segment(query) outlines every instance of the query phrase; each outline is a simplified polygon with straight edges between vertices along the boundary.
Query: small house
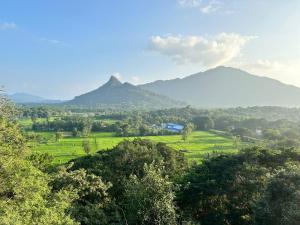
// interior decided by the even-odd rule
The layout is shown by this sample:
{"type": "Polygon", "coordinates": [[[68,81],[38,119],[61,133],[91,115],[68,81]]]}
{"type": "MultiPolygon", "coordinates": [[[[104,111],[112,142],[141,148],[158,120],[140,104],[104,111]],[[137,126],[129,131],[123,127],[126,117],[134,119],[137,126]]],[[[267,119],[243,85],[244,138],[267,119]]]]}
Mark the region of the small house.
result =
{"type": "Polygon", "coordinates": [[[184,126],[179,124],[171,123],[164,123],[166,124],[162,124],[162,128],[172,132],[175,132],[180,133],[184,128],[184,126]]]}

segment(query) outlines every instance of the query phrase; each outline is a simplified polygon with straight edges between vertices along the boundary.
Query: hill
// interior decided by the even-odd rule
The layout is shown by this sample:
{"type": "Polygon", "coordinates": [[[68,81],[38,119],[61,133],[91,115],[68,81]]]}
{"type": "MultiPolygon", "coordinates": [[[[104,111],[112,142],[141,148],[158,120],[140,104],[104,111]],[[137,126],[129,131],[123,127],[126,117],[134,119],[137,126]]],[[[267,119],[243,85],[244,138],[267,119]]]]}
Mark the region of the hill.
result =
{"type": "Polygon", "coordinates": [[[14,94],[6,96],[12,101],[18,104],[28,104],[30,103],[35,104],[39,104],[46,103],[44,104],[58,103],[62,101],[58,100],[51,100],[43,98],[39,96],[33,95],[26,93],[16,93],[14,94]]]}
{"type": "Polygon", "coordinates": [[[161,80],[139,86],[146,90],[167,96],[177,100],[184,101],[192,105],[200,107],[231,107],[264,106],[283,106],[285,107],[300,106],[300,88],[282,83],[276,80],[264,77],[253,75],[239,69],[221,66],[207,71],[198,73],[181,79],[175,79],[163,81],[161,80]]]}
{"type": "Polygon", "coordinates": [[[122,107],[145,108],[167,108],[179,106],[183,106],[183,103],[176,101],[164,96],[150,92],[139,87],[133,85],[129,83],[121,83],[116,77],[112,76],[109,81],[102,86],[97,89],[92,91],[76,97],[72,100],[65,104],[72,105],[94,107],[122,107]]]}

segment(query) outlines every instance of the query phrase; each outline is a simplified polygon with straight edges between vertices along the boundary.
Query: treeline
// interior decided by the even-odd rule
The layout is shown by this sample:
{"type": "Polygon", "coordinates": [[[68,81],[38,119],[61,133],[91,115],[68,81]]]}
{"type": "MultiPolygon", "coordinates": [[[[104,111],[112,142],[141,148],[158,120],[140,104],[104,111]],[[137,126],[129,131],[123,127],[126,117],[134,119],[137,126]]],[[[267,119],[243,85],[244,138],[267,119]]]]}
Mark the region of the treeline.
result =
{"type": "Polygon", "coordinates": [[[87,136],[91,132],[115,132],[117,136],[129,137],[132,136],[141,136],[158,135],[175,134],[172,132],[168,132],[167,130],[163,130],[159,127],[151,126],[153,125],[143,123],[142,121],[130,119],[122,121],[114,121],[113,123],[97,120],[93,117],[88,117],[88,118],[76,116],[71,116],[67,117],[64,117],[51,121],[33,122],[32,127],[32,131],[38,131],[40,132],[45,131],[66,132],[70,132],[74,137],[79,136],[87,136]]]}
{"type": "Polygon", "coordinates": [[[77,131],[83,132],[86,130],[90,132],[91,131],[98,132],[102,131],[103,132],[112,132],[116,130],[115,124],[111,124],[100,121],[95,121],[91,118],[88,118],[76,116],[70,116],[68,117],[63,117],[56,119],[52,121],[34,122],[32,126],[32,130],[35,131],[59,131],[72,132],[75,130],[79,130],[77,131]]]}
{"type": "MultiPolygon", "coordinates": [[[[157,114],[172,114],[175,116],[179,116],[184,110],[188,114],[208,115],[213,117],[217,116],[232,117],[239,119],[252,118],[261,119],[265,119],[269,121],[284,120],[288,120],[292,122],[300,122],[300,108],[290,108],[270,106],[258,106],[256,107],[243,107],[219,109],[197,109],[190,107],[186,107],[182,109],[175,108],[159,110],[156,110],[157,114]]],[[[87,107],[76,107],[59,105],[37,106],[20,106],[20,114],[26,117],[30,117],[39,114],[38,110],[39,111],[45,111],[52,113],[56,115],[85,114],[92,114],[97,115],[103,118],[117,115],[122,117],[122,116],[130,114],[134,114],[137,112],[149,112],[149,110],[143,110],[141,109],[137,110],[133,108],[125,110],[124,107],[119,109],[113,108],[101,107],[103,108],[87,107]]]]}
{"type": "MultiPolygon", "coordinates": [[[[187,107],[186,108],[154,111],[150,112],[144,112],[140,114],[129,115],[132,120],[142,120],[144,124],[153,124],[170,122],[170,121],[185,125],[192,124],[196,130],[201,130],[205,131],[214,130],[221,131],[228,136],[233,136],[238,138],[242,141],[247,141],[258,142],[266,144],[269,146],[286,147],[299,147],[300,143],[300,122],[287,120],[288,119],[268,120],[264,118],[259,118],[261,111],[265,112],[267,109],[271,110],[274,108],[262,107],[263,108],[258,107],[258,112],[257,118],[253,117],[237,116],[237,112],[232,115],[225,115],[226,110],[199,110],[187,107]]],[[[253,114],[253,110],[257,108],[249,108],[250,112],[249,114],[253,114]]],[[[241,109],[237,108],[236,111],[240,111],[245,112],[246,109],[241,109]]],[[[293,113],[297,109],[291,109],[293,113]]],[[[227,110],[234,111],[233,109],[229,109],[227,110]]],[[[268,111],[266,112],[273,113],[268,111]]]]}
{"type": "Polygon", "coordinates": [[[186,126],[191,123],[196,130],[211,130],[224,131],[229,136],[239,137],[242,141],[267,140],[269,144],[288,147],[299,146],[300,142],[300,122],[283,119],[273,120],[278,113],[282,119],[282,114],[286,112],[290,115],[294,115],[297,109],[285,109],[277,107],[259,107],[213,110],[199,110],[188,107],[177,109],[173,109],[159,110],[147,112],[138,111],[132,112],[97,112],[84,115],[75,115],[69,112],[64,112],[70,115],[65,116],[61,110],[57,112],[39,107],[41,108],[32,108],[24,110],[23,116],[29,116],[33,114],[39,118],[48,118],[47,120],[41,121],[33,119],[32,131],[59,131],[72,132],[73,134],[84,133],[87,131],[98,132],[115,132],[117,136],[122,136],[126,137],[133,136],[166,135],[175,134],[161,128],[162,123],[177,123],[186,126]],[[50,115],[62,115],[53,120],[49,120],[50,115]],[[261,117],[263,112],[267,115],[271,114],[270,120],[266,119],[268,116],[261,117]],[[107,122],[108,119],[115,122],[107,122]]]}

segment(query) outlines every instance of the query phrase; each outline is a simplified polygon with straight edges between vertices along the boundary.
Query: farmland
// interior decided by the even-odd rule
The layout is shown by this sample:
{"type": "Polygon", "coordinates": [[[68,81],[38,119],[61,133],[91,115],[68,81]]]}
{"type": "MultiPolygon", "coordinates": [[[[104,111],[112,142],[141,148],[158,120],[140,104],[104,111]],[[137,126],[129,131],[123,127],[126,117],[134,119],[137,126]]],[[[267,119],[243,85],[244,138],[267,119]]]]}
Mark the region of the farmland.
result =
{"type": "MultiPolygon", "coordinates": [[[[146,138],[156,142],[162,142],[167,143],[167,145],[177,150],[182,150],[190,161],[194,161],[199,162],[203,156],[216,152],[233,153],[237,151],[235,144],[231,139],[221,137],[211,133],[202,131],[194,131],[186,141],[183,141],[181,135],[153,136],[141,137],[146,138]]],[[[86,154],[84,151],[82,146],[83,138],[79,137],[65,137],[55,142],[54,133],[52,132],[40,132],[39,134],[49,141],[45,143],[31,143],[31,146],[34,152],[44,153],[48,153],[54,157],[54,163],[58,164],[66,162],[74,158],[82,156],[86,154]]],[[[91,153],[95,153],[96,151],[109,149],[115,146],[124,139],[132,140],[135,137],[116,137],[114,133],[104,132],[94,132],[88,137],[91,147],[91,153]]]]}

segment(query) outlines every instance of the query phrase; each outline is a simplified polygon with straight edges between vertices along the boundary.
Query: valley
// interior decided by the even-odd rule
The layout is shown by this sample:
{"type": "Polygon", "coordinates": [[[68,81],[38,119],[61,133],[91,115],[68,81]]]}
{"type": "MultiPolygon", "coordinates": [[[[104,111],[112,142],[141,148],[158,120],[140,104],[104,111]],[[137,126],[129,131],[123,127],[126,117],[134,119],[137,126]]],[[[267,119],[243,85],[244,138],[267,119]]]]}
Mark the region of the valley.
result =
{"type": "Polygon", "coordinates": [[[263,0],[107,0],[75,1],[43,0],[1,1],[0,15],[0,225],[300,225],[300,28],[300,0],[279,1],[263,0]]]}

